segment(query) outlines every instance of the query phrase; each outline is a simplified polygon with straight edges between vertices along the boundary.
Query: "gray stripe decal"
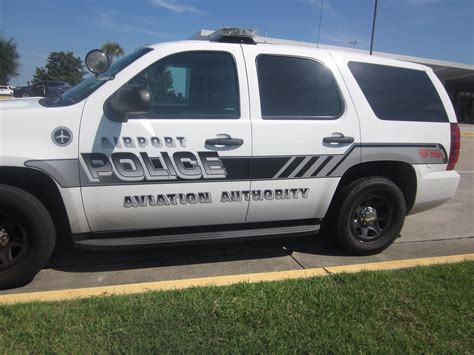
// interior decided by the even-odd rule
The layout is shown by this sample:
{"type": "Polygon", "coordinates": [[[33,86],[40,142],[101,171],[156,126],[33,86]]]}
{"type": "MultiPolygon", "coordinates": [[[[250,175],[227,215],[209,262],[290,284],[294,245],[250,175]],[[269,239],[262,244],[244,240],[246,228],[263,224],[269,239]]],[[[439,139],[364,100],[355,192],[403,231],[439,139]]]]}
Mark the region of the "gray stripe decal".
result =
{"type": "Polygon", "coordinates": [[[339,164],[345,157],[342,155],[334,155],[330,161],[321,169],[318,175],[318,177],[322,177],[329,176],[328,172],[331,171],[332,171],[333,167],[339,164]]]}
{"type": "Polygon", "coordinates": [[[289,178],[294,178],[299,171],[301,171],[311,158],[312,157],[308,156],[303,159],[303,160],[296,168],[288,177],[289,178]]]}
{"type": "Polygon", "coordinates": [[[325,166],[332,160],[334,156],[328,156],[324,161],[319,167],[311,176],[316,177],[325,166]]]}
{"type": "Polygon", "coordinates": [[[348,150],[338,162],[327,174],[326,176],[330,176],[340,165],[354,150],[358,145],[352,145],[348,150]]]}
{"type": "Polygon", "coordinates": [[[312,176],[313,173],[317,170],[320,165],[324,163],[324,160],[328,157],[323,155],[324,156],[320,156],[319,158],[313,165],[303,176],[304,178],[312,176]]]}
{"type": "Polygon", "coordinates": [[[292,156],[287,162],[273,177],[273,179],[277,179],[287,168],[296,158],[296,156],[292,156]]]}
{"type": "Polygon", "coordinates": [[[62,159],[60,160],[41,160],[29,161],[25,162],[25,166],[35,168],[40,170],[44,172],[50,176],[60,185],[65,188],[80,187],[79,172],[79,163],[78,159],[62,159]]]}
{"type": "MultiPolygon", "coordinates": [[[[348,148],[344,154],[330,155],[315,155],[254,157],[254,162],[268,157],[270,164],[277,164],[271,170],[261,176],[252,176],[256,180],[287,179],[335,177],[340,177],[353,166],[364,162],[379,161],[399,161],[411,164],[446,164],[448,158],[444,147],[440,144],[411,143],[407,144],[387,143],[366,143],[362,144],[354,144],[348,148]],[[274,172],[281,164],[284,164],[275,175],[274,172]]],[[[32,160],[25,162],[26,167],[37,169],[44,172],[54,179],[60,186],[67,188],[80,187],[82,182],[83,186],[103,186],[153,184],[186,183],[244,180],[253,180],[249,172],[245,172],[241,160],[246,159],[250,161],[252,157],[233,157],[235,160],[224,156],[220,158],[233,165],[233,174],[221,179],[217,179],[160,181],[144,180],[133,182],[127,182],[117,177],[113,180],[103,180],[96,182],[90,181],[78,159],[66,159],[32,160]]]]}

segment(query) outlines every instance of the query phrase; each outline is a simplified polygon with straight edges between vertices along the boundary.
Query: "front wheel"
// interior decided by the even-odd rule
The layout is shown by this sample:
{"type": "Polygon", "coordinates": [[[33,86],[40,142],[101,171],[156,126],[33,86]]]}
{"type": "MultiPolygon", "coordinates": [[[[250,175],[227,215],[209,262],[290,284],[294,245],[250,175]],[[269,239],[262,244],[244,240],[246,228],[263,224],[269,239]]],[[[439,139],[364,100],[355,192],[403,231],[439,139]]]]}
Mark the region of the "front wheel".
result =
{"type": "Polygon", "coordinates": [[[385,178],[379,177],[366,177],[355,181],[342,191],[336,220],[337,226],[337,237],[339,245],[348,253],[354,255],[368,255],[378,253],[390,246],[399,235],[403,226],[406,214],[406,202],[403,194],[393,182],[385,178]]]}
{"type": "Polygon", "coordinates": [[[0,289],[19,287],[31,281],[34,277],[46,264],[54,249],[56,238],[54,224],[46,208],[32,195],[20,189],[0,184],[0,289]]]}

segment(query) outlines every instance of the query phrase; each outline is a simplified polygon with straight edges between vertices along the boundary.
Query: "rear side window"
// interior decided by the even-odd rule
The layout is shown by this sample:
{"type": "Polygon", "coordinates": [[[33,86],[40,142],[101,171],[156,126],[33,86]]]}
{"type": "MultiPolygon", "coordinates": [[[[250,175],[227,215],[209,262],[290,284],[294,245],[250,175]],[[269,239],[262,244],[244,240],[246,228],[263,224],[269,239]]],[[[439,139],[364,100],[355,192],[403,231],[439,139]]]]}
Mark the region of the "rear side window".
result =
{"type": "Polygon", "coordinates": [[[448,118],[446,112],[439,96],[428,75],[423,71],[382,65],[356,62],[349,62],[348,66],[377,117],[382,120],[411,121],[434,122],[448,122],[448,118]]]}
{"type": "Polygon", "coordinates": [[[259,55],[257,59],[258,76],[262,118],[267,119],[334,119],[340,116],[343,108],[337,85],[331,72],[322,64],[314,60],[303,58],[272,55],[259,55]]]}

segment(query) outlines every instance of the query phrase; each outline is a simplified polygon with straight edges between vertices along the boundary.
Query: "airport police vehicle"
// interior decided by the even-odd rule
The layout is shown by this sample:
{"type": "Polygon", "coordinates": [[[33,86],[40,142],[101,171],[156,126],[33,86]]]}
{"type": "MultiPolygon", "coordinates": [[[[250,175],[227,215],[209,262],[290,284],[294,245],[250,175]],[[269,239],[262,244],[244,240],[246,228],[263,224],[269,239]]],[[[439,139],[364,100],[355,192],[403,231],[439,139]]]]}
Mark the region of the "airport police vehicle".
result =
{"type": "Polygon", "coordinates": [[[314,234],[324,225],[347,253],[358,255],[376,253],[385,249],[399,236],[406,216],[438,206],[454,195],[460,178],[454,169],[459,153],[459,131],[452,105],[442,85],[430,68],[421,65],[372,56],[312,48],[258,43],[253,30],[223,29],[203,40],[181,41],[144,47],[110,65],[108,57],[100,50],[93,50],[86,56],[86,65],[93,75],[57,98],[25,98],[2,101],[0,107],[0,288],[14,287],[29,282],[48,261],[59,235],[68,235],[76,246],[89,249],[132,248],[159,245],[163,243],[277,235],[314,234]]]}

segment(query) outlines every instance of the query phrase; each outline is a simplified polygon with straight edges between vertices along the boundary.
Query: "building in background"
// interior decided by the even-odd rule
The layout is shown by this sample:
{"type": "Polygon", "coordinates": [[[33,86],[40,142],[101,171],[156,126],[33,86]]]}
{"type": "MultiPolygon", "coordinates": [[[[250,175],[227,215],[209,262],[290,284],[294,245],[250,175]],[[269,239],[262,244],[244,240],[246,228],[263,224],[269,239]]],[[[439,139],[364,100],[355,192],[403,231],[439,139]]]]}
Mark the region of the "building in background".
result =
{"type": "MultiPolygon", "coordinates": [[[[458,122],[474,124],[474,65],[416,57],[373,51],[374,55],[422,64],[431,67],[444,85],[452,101],[457,116],[458,122]]],[[[277,44],[298,46],[315,47],[326,49],[344,51],[350,51],[359,53],[368,54],[367,50],[334,46],[312,43],[257,36],[254,40],[259,43],[277,44]]],[[[215,32],[211,30],[200,30],[189,39],[198,40],[207,40],[215,32]]]]}

